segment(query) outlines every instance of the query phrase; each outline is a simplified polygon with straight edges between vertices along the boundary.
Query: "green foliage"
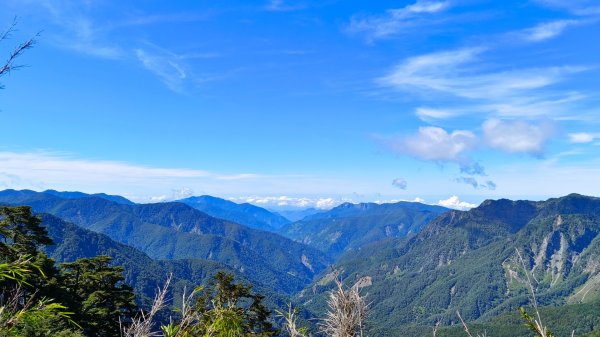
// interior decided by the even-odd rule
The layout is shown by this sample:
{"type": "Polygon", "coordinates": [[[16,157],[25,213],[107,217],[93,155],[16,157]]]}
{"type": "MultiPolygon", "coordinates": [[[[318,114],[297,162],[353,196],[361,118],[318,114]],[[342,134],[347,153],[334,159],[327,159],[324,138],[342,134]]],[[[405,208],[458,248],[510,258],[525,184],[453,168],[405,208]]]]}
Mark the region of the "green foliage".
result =
{"type": "Polygon", "coordinates": [[[124,205],[101,198],[92,196],[78,199],[65,199],[52,194],[29,191],[4,190],[0,192],[0,203],[23,204],[31,205],[36,212],[46,212],[87,229],[104,234],[118,242],[139,249],[154,259],[199,259],[215,261],[251,276],[253,281],[282,293],[290,294],[300,291],[313,280],[315,275],[326,268],[332,262],[327,256],[318,250],[275,234],[250,228],[210,216],[182,203],[167,203],[136,205],[124,205]]]}
{"type": "Polygon", "coordinates": [[[33,215],[29,206],[24,206],[10,207],[2,206],[0,209],[0,236],[2,239],[0,242],[0,252],[5,259],[12,258],[13,260],[23,255],[36,256],[39,245],[47,245],[52,244],[52,240],[48,236],[46,228],[41,225],[41,219],[33,215]]]}
{"type": "Polygon", "coordinates": [[[78,321],[86,334],[99,337],[106,336],[118,336],[120,331],[119,322],[127,322],[132,318],[135,312],[134,296],[132,288],[123,283],[123,267],[113,267],[109,266],[110,258],[105,255],[92,258],[83,258],[74,262],[61,264],[62,273],[61,277],[63,290],[67,295],[67,305],[75,312],[74,319],[78,321]]]}
{"type": "Polygon", "coordinates": [[[19,285],[27,285],[26,279],[28,274],[32,272],[32,270],[39,270],[39,267],[31,263],[29,258],[24,256],[13,262],[4,263],[0,263],[0,280],[5,280],[7,279],[13,281],[19,285]]]}
{"type": "Polygon", "coordinates": [[[71,318],[73,314],[64,306],[47,299],[40,299],[38,303],[30,307],[26,307],[16,312],[6,313],[14,323],[9,325],[3,332],[0,327],[0,332],[10,336],[19,337],[50,337],[58,335],[69,336],[81,336],[79,332],[68,328],[68,324],[73,328],[79,327],[71,318]]]}
{"type": "Polygon", "coordinates": [[[77,332],[70,331],[67,326],[78,327],[71,319],[73,313],[68,311],[66,307],[47,298],[36,299],[23,290],[22,286],[29,285],[26,281],[30,273],[34,270],[39,270],[39,266],[35,265],[32,261],[24,256],[13,262],[0,264],[0,282],[8,279],[13,282],[14,288],[4,288],[2,292],[2,302],[0,306],[0,336],[29,337],[48,337],[60,334],[64,336],[77,336],[77,332]]]}
{"type": "Polygon", "coordinates": [[[180,330],[180,325],[172,322],[169,322],[171,323],[165,325],[161,325],[161,329],[164,337],[176,337],[178,334],[180,330]]]}
{"type": "Polygon", "coordinates": [[[535,333],[537,337],[554,337],[554,335],[550,330],[546,330],[545,327],[541,326],[537,320],[528,314],[524,307],[520,307],[519,311],[525,322],[525,324],[528,328],[531,331],[535,333]]]}
{"type": "Polygon", "coordinates": [[[276,331],[269,320],[270,312],[263,304],[263,296],[252,292],[252,286],[234,282],[234,276],[230,274],[219,272],[215,276],[209,287],[203,290],[202,294],[198,297],[195,308],[199,319],[198,323],[189,328],[189,334],[203,336],[234,337],[252,336],[267,337],[276,335],[276,331]]]}

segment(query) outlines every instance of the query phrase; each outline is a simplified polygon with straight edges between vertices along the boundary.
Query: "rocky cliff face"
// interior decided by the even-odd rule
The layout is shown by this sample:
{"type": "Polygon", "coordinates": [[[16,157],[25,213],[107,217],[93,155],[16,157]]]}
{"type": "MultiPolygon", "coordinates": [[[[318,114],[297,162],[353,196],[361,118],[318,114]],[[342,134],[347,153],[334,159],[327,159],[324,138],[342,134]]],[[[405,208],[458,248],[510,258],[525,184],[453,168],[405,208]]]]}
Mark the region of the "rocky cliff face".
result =
{"type": "MultiPolygon", "coordinates": [[[[407,239],[389,238],[373,244],[360,251],[344,255],[340,260],[338,270],[343,270],[343,278],[350,284],[369,276],[370,285],[365,287],[373,304],[373,315],[380,318],[384,325],[428,324],[433,321],[451,322],[458,308],[466,319],[487,318],[529,303],[526,269],[542,305],[588,302],[600,298],[600,198],[570,195],[541,202],[500,200],[485,202],[479,207],[467,212],[453,211],[442,214],[415,236],[407,239]],[[517,249],[523,258],[519,259],[517,249]]],[[[316,293],[326,290],[328,286],[322,283],[316,293]]],[[[310,303],[319,303],[316,298],[310,303]]]]}

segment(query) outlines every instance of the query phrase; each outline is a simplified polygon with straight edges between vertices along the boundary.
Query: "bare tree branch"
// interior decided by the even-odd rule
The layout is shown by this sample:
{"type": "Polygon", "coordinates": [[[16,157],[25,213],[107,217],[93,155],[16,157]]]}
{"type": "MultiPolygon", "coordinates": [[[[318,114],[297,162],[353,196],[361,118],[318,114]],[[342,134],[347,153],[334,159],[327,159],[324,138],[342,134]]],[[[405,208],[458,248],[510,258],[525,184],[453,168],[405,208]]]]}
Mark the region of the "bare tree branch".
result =
{"type": "MultiPolygon", "coordinates": [[[[9,55],[9,56],[4,63],[0,65],[0,77],[4,76],[12,71],[24,67],[21,65],[15,64],[16,59],[24,53],[28,49],[32,48],[36,42],[36,38],[40,35],[39,31],[35,36],[18,45],[9,55]]],[[[4,41],[10,38],[13,32],[15,31],[17,23],[17,18],[15,18],[10,26],[4,32],[0,33],[0,42],[4,41]]],[[[0,89],[4,87],[0,85],[0,89]]]]}

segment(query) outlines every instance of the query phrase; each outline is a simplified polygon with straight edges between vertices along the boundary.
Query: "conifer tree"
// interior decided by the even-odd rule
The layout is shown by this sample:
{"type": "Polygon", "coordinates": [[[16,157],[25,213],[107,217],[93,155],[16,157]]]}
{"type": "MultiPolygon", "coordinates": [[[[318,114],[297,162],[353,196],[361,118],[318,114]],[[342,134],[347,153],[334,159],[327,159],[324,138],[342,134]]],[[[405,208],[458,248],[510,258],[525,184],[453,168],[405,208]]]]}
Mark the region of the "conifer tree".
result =
{"type": "Polygon", "coordinates": [[[105,337],[120,336],[120,322],[129,322],[136,312],[133,289],[124,283],[123,268],[110,266],[110,256],[100,256],[92,258],[82,258],[74,262],[61,264],[62,275],[61,276],[63,289],[67,296],[65,304],[75,312],[74,319],[79,322],[85,334],[90,336],[105,337]]]}

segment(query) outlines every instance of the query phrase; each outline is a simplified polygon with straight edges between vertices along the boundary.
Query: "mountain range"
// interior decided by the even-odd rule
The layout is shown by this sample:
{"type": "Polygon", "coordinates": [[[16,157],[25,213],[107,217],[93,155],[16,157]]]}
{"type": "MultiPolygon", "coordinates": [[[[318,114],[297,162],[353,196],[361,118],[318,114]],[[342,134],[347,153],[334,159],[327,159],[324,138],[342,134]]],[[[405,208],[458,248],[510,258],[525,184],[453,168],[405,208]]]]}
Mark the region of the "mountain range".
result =
{"type": "Polygon", "coordinates": [[[350,284],[360,284],[372,304],[370,319],[376,323],[370,332],[379,336],[397,335],[400,327],[432,327],[437,321],[447,324],[457,323],[456,309],[468,320],[486,321],[506,312],[516,312],[517,308],[530,303],[525,271],[531,274],[538,302],[542,305],[561,305],[583,303],[595,303],[600,297],[600,199],[573,194],[564,197],[538,202],[530,201],[488,200],[470,211],[451,211],[441,214],[414,236],[403,238],[390,238],[373,243],[360,250],[352,251],[340,257],[334,270],[318,280],[301,294],[307,306],[317,313],[324,308],[324,290],[329,289],[334,277],[341,277],[350,284]]]}
{"type": "Polygon", "coordinates": [[[92,195],[76,199],[59,197],[51,193],[28,191],[5,190],[0,193],[0,203],[14,205],[30,205],[35,212],[51,214],[86,229],[106,235],[117,242],[128,245],[138,249],[154,259],[200,259],[216,261],[247,274],[281,292],[290,293],[300,290],[331,263],[331,259],[316,249],[293,241],[276,234],[251,228],[221,219],[212,217],[185,204],[176,202],[149,204],[122,204],[92,195]]]}
{"type": "Polygon", "coordinates": [[[325,212],[318,213],[307,216],[299,221],[283,226],[278,232],[285,236],[314,247],[336,258],[346,251],[359,249],[368,244],[390,237],[402,237],[418,233],[427,223],[449,209],[438,206],[433,206],[412,202],[400,202],[387,204],[365,203],[356,204],[345,203],[325,212]]]}
{"type": "Polygon", "coordinates": [[[55,244],[45,249],[58,263],[98,255],[111,255],[115,264],[124,266],[126,281],[133,286],[142,303],[148,303],[157,288],[171,272],[176,293],[180,294],[183,288],[205,283],[217,270],[226,270],[266,295],[271,305],[284,306],[287,301],[300,302],[308,315],[321,316],[325,309],[326,292],[332,287],[334,278],[342,278],[347,285],[359,287],[371,305],[366,327],[369,335],[384,336],[408,335],[428,336],[436,322],[441,322],[444,336],[462,336],[455,311],[459,311],[475,330],[493,332],[493,336],[527,336],[526,331],[518,328],[517,308],[530,304],[530,292],[526,281],[529,274],[542,311],[548,318],[548,324],[557,324],[559,333],[575,329],[578,336],[600,328],[600,321],[595,319],[600,309],[600,199],[576,194],[540,201],[516,200],[488,200],[468,211],[451,210],[441,207],[405,202],[386,204],[343,204],[328,211],[313,212],[294,223],[262,208],[207,196],[154,204],[137,204],[118,196],[47,190],[43,192],[6,190],[0,192],[0,205],[29,205],[40,214],[55,244]]]}

